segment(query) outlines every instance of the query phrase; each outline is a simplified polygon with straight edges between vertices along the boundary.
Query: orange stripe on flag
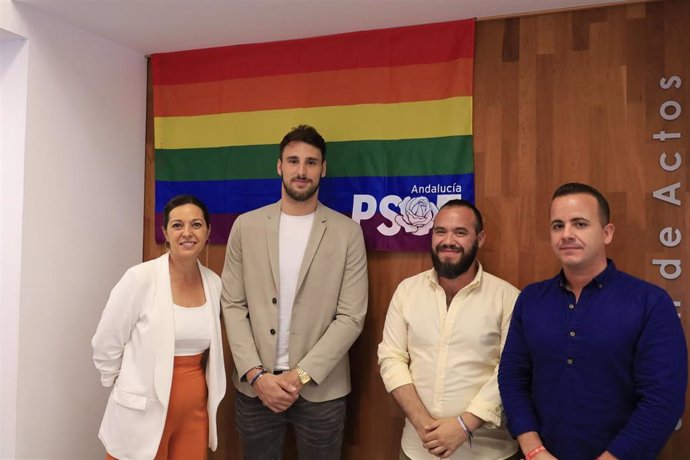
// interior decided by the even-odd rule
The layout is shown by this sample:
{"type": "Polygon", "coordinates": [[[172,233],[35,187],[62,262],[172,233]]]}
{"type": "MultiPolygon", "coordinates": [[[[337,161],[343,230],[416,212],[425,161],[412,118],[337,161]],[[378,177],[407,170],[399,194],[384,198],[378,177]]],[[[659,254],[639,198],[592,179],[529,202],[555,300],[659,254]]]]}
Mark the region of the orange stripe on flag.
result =
{"type": "Polygon", "coordinates": [[[352,105],[359,104],[409,102],[442,99],[458,96],[472,96],[473,59],[458,59],[446,62],[393,67],[361,68],[300,74],[292,74],[189,84],[154,86],[154,117],[187,116],[293,108],[352,105]]]}

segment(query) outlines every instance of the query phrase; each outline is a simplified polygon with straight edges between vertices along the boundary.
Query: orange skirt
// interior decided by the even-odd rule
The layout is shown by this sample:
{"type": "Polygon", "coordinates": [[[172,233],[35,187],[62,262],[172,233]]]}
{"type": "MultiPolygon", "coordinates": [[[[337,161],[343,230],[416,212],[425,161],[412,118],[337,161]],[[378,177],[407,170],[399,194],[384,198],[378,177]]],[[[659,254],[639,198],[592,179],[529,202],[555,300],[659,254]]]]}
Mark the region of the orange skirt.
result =
{"type": "MultiPolygon", "coordinates": [[[[175,356],[173,374],[169,404],[164,429],[155,460],[207,460],[209,432],[207,405],[207,388],[202,361],[204,353],[191,356],[175,356]]],[[[107,453],[106,460],[117,460],[107,453]]]]}

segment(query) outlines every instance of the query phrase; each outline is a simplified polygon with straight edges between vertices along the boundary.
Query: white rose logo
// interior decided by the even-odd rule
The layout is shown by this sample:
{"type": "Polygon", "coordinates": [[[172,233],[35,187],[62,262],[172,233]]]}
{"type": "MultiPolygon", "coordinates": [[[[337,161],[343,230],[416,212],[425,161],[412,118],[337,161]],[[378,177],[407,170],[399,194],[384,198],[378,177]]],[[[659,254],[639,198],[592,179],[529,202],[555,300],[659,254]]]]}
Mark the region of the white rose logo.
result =
{"type": "Polygon", "coordinates": [[[400,215],[395,217],[395,222],[403,228],[407,233],[411,233],[415,235],[422,236],[428,234],[433,226],[433,220],[439,209],[425,197],[418,197],[412,198],[408,196],[404,198],[399,205],[400,215]]]}

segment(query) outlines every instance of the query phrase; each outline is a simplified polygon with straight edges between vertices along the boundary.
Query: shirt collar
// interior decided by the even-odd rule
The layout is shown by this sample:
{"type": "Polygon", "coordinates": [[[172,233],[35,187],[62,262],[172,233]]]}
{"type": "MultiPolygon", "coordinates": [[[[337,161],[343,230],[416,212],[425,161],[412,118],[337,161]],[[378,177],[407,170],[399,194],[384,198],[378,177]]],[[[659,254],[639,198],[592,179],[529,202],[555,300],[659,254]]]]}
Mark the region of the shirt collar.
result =
{"type": "MultiPolygon", "coordinates": [[[[612,279],[614,274],[618,271],[613,260],[607,258],[607,265],[605,269],[600,273],[593,278],[593,280],[588,283],[587,286],[593,284],[600,288],[600,289],[604,287],[608,281],[612,279]]],[[[567,281],[562,268],[556,278],[559,284],[562,288],[567,289],[567,281]]]]}
{"type": "MultiPolygon", "coordinates": [[[[475,259],[477,264],[477,272],[475,276],[471,282],[466,286],[458,292],[466,290],[472,290],[481,284],[483,276],[483,266],[479,260],[475,259]]],[[[428,280],[432,286],[441,288],[438,279],[438,275],[434,268],[432,268],[427,272],[426,276],[428,280]]]]}

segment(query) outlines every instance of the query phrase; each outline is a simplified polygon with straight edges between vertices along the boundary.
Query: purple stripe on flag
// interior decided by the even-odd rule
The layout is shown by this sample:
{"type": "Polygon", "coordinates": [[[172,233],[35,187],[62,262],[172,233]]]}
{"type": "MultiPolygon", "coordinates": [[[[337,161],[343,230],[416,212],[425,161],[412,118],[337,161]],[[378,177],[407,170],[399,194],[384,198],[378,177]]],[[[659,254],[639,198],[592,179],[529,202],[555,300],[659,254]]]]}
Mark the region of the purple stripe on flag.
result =
{"type": "Polygon", "coordinates": [[[431,243],[431,230],[428,234],[421,236],[414,235],[400,228],[397,234],[393,236],[386,236],[380,233],[377,227],[383,225],[387,227],[391,227],[391,223],[380,214],[377,214],[370,219],[360,222],[364,235],[368,250],[379,251],[421,252],[425,252],[429,251],[431,243]]]}
{"type": "MultiPolygon", "coordinates": [[[[400,228],[395,236],[385,236],[378,230],[379,226],[391,227],[392,223],[378,213],[370,219],[360,222],[368,250],[377,251],[424,252],[429,251],[431,232],[422,236],[413,235],[400,228]]],[[[210,214],[212,231],[210,237],[210,244],[226,245],[227,237],[232,226],[239,214],[210,214]]],[[[163,213],[156,213],[155,218],[156,231],[155,240],[158,245],[166,241],[162,231],[163,213]]]]}

